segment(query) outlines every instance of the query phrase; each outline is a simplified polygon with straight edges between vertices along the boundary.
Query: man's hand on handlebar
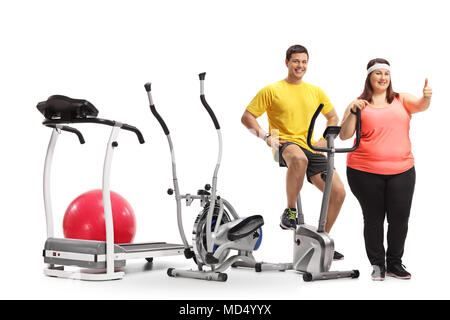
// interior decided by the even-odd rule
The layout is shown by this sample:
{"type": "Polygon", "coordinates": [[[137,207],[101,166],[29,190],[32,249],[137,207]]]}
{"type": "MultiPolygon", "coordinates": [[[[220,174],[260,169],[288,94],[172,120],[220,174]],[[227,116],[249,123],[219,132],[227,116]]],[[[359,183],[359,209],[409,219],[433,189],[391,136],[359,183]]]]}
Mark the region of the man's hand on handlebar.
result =
{"type": "MultiPolygon", "coordinates": [[[[314,147],[321,148],[327,148],[327,142],[324,138],[320,138],[314,145],[314,147]]],[[[320,153],[322,152],[313,151],[316,153],[320,153]]]]}

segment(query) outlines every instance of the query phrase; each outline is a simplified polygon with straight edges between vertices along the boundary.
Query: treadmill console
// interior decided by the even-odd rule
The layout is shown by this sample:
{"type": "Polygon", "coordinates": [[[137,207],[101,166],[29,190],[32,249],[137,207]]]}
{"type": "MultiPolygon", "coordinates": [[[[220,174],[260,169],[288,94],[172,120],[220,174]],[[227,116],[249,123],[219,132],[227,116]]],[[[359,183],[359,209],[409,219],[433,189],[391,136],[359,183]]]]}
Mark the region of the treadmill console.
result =
{"type": "Polygon", "coordinates": [[[46,101],[38,102],[37,108],[44,116],[47,120],[60,120],[66,122],[73,122],[73,120],[77,120],[89,118],[96,118],[98,114],[98,111],[93,104],[86,100],[78,99],[73,99],[66,96],[60,95],[51,95],[46,101]]]}

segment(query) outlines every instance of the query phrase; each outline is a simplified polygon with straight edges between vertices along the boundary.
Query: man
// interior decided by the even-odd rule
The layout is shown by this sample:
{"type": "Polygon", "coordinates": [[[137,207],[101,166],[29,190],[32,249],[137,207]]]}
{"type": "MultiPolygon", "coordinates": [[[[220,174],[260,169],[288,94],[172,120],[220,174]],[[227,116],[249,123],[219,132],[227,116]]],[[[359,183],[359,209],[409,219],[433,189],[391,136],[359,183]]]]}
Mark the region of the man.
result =
{"type": "MultiPolygon", "coordinates": [[[[320,88],[304,82],[303,77],[307,71],[309,56],[307,49],[300,45],[294,45],[287,50],[285,63],[288,69],[287,78],[261,89],[248,106],[241,119],[243,124],[254,134],[265,141],[268,146],[274,149],[275,160],[279,162],[280,167],[287,167],[286,184],[287,206],[281,217],[280,228],[296,230],[296,199],[302,187],[304,178],[306,173],[307,180],[323,192],[324,186],[324,178],[326,171],[326,158],[323,154],[315,152],[308,147],[306,140],[311,117],[321,102],[325,105],[321,113],[327,118],[327,126],[334,126],[338,124],[338,115],[328,98],[320,88]],[[267,111],[270,133],[266,133],[260,126],[256,119],[267,111]],[[278,138],[271,134],[278,133],[278,138]]],[[[325,231],[329,233],[341,209],[345,196],[345,187],[335,171],[333,178],[325,231]]],[[[323,137],[313,145],[319,147],[326,147],[326,141],[323,137]]],[[[339,260],[344,256],[335,251],[334,259],[339,260]]]]}

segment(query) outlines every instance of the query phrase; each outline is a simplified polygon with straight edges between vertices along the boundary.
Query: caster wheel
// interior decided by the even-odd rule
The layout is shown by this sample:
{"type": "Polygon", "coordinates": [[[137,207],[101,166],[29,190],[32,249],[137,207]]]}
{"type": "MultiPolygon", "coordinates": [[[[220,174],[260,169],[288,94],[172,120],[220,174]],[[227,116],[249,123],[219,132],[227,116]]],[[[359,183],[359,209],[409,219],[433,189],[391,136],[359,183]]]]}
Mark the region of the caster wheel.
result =
{"type": "Polygon", "coordinates": [[[359,271],[360,270],[353,270],[352,278],[358,278],[360,274],[359,271]]]}
{"type": "Polygon", "coordinates": [[[306,282],[311,282],[312,280],[312,274],[310,273],[304,273],[303,276],[303,280],[306,282]]]}
{"type": "Polygon", "coordinates": [[[227,277],[228,278],[226,273],[219,273],[218,278],[219,281],[223,282],[227,281],[227,277]]]}
{"type": "Polygon", "coordinates": [[[257,272],[261,272],[262,271],[262,267],[261,263],[256,263],[255,266],[255,271],[257,272]]]}
{"type": "Polygon", "coordinates": [[[172,272],[174,269],[175,268],[169,268],[167,271],[168,276],[173,277],[175,276],[173,275],[172,272]]]}

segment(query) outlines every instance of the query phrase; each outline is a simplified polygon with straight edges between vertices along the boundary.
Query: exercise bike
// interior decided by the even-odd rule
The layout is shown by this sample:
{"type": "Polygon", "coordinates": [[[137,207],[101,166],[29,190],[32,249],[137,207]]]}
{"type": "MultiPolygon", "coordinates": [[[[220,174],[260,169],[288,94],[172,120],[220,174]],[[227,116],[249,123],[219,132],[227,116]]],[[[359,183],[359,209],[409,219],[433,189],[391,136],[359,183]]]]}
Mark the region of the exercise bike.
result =
{"type": "Polygon", "coordinates": [[[219,123],[213,111],[206,101],[204,93],[204,81],[206,73],[199,74],[200,82],[200,100],[213,121],[218,137],[219,148],[217,161],[213,175],[212,184],[207,184],[195,194],[180,194],[178,186],[178,179],[176,173],[175,155],[169,129],[161,116],[157,111],[153,102],[150,83],[144,84],[147,92],[151,111],[161,126],[168,140],[172,161],[173,189],[168,190],[169,196],[174,194],[177,202],[178,222],[180,233],[184,234],[181,218],[181,200],[184,199],[187,206],[191,205],[194,200],[199,200],[202,210],[194,221],[192,244],[193,251],[189,250],[185,252],[186,258],[193,258],[197,265],[197,270],[182,270],[171,268],[167,269],[167,274],[172,277],[182,277],[226,282],[227,278],[226,270],[231,266],[254,268],[256,264],[252,252],[259,248],[262,238],[262,226],[264,222],[263,217],[259,215],[241,218],[231,204],[225,199],[217,194],[217,187],[218,171],[220,166],[222,154],[222,139],[219,123]],[[236,254],[229,257],[230,250],[237,250],[236,254]]]}
{"type": "Polygon", "coordinates": [[[311,142],[316,119],[325,105],[320,104],[313,116],[308,130],[307,141],[308,145],[312,150],[327,153],[327,165],[326,178],[322,201],[318,228],[305,224],[304,217],[302,210],[300,193],[297,198],[297,228],[294,233],[293,244],[293,263],[257,263],[254,269],[258,272],[269,270],[277,270],[279,271],[292,270],[300,271],[303,275],[303,280],[307,282],[315,280],[322,280],[342,278],[359,278],[359,270],[341,271],[330,271],[334,252],[334,241],[325,231],[328,208],[334,171],[334,157],[335,153],[344,153],[351,152],[357,149],[359,145],[360,139],[361,117],[359,108],[357,111],[357,116],[356,139],[353,147],[336,149],[334,145],[334,141],[339,134],[341,127],[337,126],[328,126],[322,135],[327,141],[327,148],[321,148],[313,146],[311,142]]]}

